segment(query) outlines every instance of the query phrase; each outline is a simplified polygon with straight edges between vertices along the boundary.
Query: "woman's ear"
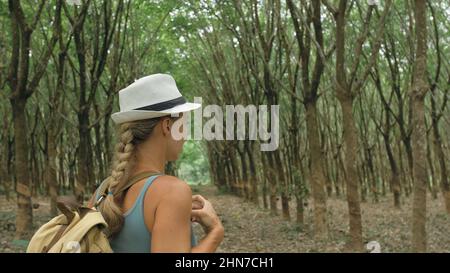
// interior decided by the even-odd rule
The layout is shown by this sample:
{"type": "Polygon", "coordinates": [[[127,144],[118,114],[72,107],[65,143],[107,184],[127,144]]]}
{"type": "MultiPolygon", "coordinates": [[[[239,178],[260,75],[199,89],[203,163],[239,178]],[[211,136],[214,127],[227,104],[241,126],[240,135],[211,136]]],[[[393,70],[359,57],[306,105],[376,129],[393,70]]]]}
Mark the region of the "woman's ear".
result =
{"type": "Polygon", "coordinates": [[[171,129],[170,118],[163,118],[161,122],[163,136],[170,135],[171,131],[171,129]]]}

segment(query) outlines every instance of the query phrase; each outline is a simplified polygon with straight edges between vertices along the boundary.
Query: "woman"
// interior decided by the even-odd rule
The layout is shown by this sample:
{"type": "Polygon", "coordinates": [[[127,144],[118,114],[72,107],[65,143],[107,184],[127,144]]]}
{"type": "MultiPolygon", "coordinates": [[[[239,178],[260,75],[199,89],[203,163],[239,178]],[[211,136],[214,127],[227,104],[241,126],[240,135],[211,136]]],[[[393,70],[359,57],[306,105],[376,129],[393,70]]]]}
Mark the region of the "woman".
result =
{"type": "MultiPolygon", "coordinates": [[[[177,140],[173,133],[174,122],[183,117],[182,113],[199,108],[199,104],[186,102],[178,90],[173,77],[163,74],[155,74],[140,79],[119,92],[120,112],[112,114],[113,121],[120,126],[118,134],[119,138],[115,154],[115,158],[110,177],[105,180],[91,199],[90,204],[100,210],[108,225],[108,232],[113,250],[119,252],[214,252],[223,239],[224,229],[211,203],[200,195],[192,195],[189,185],[176,177],[163,174],[166,162],[176,160],[182,151],[184,140],[177,140]],[[193,233],[191,221],[201,224],[206,234],[198,244],[193,233]],[[123,190],[130,182],[130,178],[139,180],[127,189],[123,190]],[[157,174],[144,178],[139,178],[146,172],[157,174]],[[172,117],[178,113],[182,117],[172,117]]],[[[183,133],[183,125],[178,128],[178,133],[183,133]]]]}

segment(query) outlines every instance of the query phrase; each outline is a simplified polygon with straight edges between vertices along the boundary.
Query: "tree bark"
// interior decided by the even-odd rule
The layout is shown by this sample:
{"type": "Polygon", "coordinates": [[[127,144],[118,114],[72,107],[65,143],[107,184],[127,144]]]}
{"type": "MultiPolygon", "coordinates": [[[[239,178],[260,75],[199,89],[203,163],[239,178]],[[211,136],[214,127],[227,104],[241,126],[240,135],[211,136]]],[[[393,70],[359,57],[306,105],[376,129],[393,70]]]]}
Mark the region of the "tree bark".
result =
{"type": "Polygon", "coordinates": [[[326,203],[325,180],[324,171],[321,164],[323,158],[320,145],[319,130],[317,122],[317,114],[316,103],[306,105],[306,120],[308,139],[309,147],[310,165],[309,179],[311,186],[314,208],[314,232],[316,237],[320,238],[324,238],[327,236],[328,232],[326,217],[327,210],[326,203]]]}
{"type": "Polygon", "coordinates": [[[414,13],[415,21],[416,43],[416,49],[412,87],[410,91],[410,98],[412,101],[412,133],[413,171],[414,184],[413,193],[412,232],[412,249],[416,252],[426,252],[427,247],[426,228],[426,189],[427,181],[426,158],[426,139],[425,116],[425,110],[424,99],[429,89],[427,81],[427,31],[426,0],[415,0],[414,13]]]}
{"type": "Polygon", "coordinates": [[[28,164],[28,147],[26,130],[27,126],[25,114],[25,106],[26,102],[23,100],[18,100],[13,103],[12,104],[14,120],[15,152],[15,165],[17,200],[16,229],[15,239],[19,239],[25,237],[29,231],[33,230],[33,219],[31,201],[31,187],[28,164]]]}
{"type": "Polygon", "coordinates": [[[355,250],[362,250],[363,247],[362,242],[362,226],[360,202],[360,198],[358,188],[357,162],[358,136],[352,111],[352,99],[348,99],[341,102],[343,115],[343,126],[344,130],[343,135],[343,139],[345,147],[345,165],[346,175],[347,195],[347,199],[349,215],[349,221],[350,247],[355,250]]]}

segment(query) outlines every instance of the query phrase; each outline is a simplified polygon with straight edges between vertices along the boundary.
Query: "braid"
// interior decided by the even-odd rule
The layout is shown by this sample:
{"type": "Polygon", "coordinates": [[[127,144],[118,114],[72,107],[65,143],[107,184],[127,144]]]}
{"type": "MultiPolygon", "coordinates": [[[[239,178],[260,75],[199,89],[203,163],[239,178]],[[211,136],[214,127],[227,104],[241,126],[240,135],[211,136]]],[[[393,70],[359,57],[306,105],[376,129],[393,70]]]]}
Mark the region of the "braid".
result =
{"type": "Polygon", "coordinates": [[[123,192],[119,194],[115,191],[127,181],[129,174],[132,170],[134,162],[134,154],[136,147],[150,136],[153,130],[161,118],[151,118],[153,119],[138,120],[121,124],[118,131],[119,140],[115,148],[114,160],[112,165],[111,174],[106,181],[107,192],[102,192],[107,195],[97,207],[99,209],[108,225],[108,235],[112,236],[119,232],[123,225],[124,219],[122,212],[122,208],[118,205],[122,203],[123,192]]]}
{"type": "Polygon", "coordinates": [[[121,126],[120,131],[120,140],[116,147],[116,152],[115,157],[116,155],[115,163],[114,167],[111,173],[111,177],[112,179],[109,185],[108,190],[110,192],[114,192],[114,190],[117,186],[125,178],[125,174],[129,168],[129,162],[133,154],[134,150],[134,146],[133,141],[134,137],[131,128],[131,124],[127,123],[121,126]]]}
{"type": "Polygon", "coordinates": [[[121,208],[117,204],[114,197],[114,191],[121,182],[126,178],[125,174],[129,169],[130,161],[134,152],[133,135],[130,122],[120,125],[119,136],[120,141],[116,144],[115,158],[110,176],[108,180],[108,192],[104,201],[100,204],[99,208],[108,224],[108,231],[110,236],[116,234],[121,228],[123,224],[123,217],[121,208]]]}

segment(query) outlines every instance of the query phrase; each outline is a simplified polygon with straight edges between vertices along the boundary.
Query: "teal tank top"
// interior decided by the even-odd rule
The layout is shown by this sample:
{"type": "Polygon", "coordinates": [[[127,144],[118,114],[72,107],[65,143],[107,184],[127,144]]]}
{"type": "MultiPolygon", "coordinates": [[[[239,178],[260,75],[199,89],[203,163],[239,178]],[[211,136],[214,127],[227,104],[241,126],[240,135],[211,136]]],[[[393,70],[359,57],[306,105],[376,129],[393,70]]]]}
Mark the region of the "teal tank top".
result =
{"type": "MultiPolygon", "coordinates": [[[[144,222],[144,199],[146,192],[154,180],[159,175],[155,175],[148,178],[141,190],[133,206],[124,214],[124,223],[122,228],[119,233],[110,240],[110,245],[114,252],[137,253],[150,253],[151,241],[151,234],[144,222]]],[[[198,244],[197,239],[193,231],[193,227],[191,223],[191,246],[193,247],[198,244]]],[[[96,195],[96,201],[99,198],[98,189],[96,195]]]]}

